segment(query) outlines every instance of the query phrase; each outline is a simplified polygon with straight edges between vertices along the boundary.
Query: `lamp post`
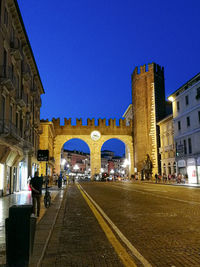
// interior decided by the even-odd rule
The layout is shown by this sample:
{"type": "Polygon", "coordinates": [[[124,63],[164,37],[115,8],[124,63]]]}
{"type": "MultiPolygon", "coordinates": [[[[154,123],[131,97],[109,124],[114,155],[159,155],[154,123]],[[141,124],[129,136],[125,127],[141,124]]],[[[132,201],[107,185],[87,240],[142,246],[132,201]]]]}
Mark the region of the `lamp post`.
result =
{"type": "MultiPolygon", "coordinates": [[[[123,165],[122,166],[127,172],[127,168],[130,164],[130,162],[126,159],[125,159],[123,165]]],[[[129,178],[129,174],[128,172],[128,176],[129,178]]]]}
{"type": "Polygon", "coordinates": [[[76,163],[74,167],[73,169],[74,169],[76,173],[76,177],[77,177],[78,169],[79,171],[79,167],[76,163]]]}
{"type": "Polygon", "coordinates": [[[113,173],[114,175],[114,170],[112,169],[111,168],[110,172],[112,176],[113,181],[114,180],[113,173]]]}
{"type": "Polygon", "coordinates": [[[66,163],[66,159],[63,158],[61,161],[61,171],[65,170],[64,169],[65,163],[66,163]]]}

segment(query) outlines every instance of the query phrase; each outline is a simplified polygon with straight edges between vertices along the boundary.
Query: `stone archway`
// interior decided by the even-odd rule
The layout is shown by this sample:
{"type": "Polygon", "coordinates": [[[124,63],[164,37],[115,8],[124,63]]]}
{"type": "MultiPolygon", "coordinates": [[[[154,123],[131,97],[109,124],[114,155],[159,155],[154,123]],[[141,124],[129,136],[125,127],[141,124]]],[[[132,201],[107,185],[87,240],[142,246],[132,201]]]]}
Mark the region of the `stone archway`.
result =
{"type": "Polygon", "coordinates": [[[123,142],[128,149],[130,154],[130,161],[131,163],[129,167],[129,176],[134,173],[133,158],[133,151],[132,138],[133,137],[129,136],[120,135],[116,137],[115,135],[101,135],[100,139],[96,141],[92,140],[90,135],[73,135],[73,137],[70,135],[58,135],[55,137],[54,144],[54,149],[55,167],[55,171],[58,175],[60,173],[61,155],[61,150],[64,144],[68,141],[75,138],[81,139],[83,141],[87,144],[90,150],[90,160],[91,176],[93,177],[95,173],[100,173],[101,165],[101,149],[104,143],[109,140],[114,138],[119,140],[123,142]]]}
{"type": "MultiPolygon", "coordinates": [[[[106,135],[101,137],[103,138],[100,141],[101,145],[101,149],[105,142],[106,142],[110,140],[111,139],[117,139],[121,141],[125,144],[125,148],[128,152],[129,156],[129,158],[127,157],[130,163],[128,167],[129,169],[128,174],[130,179],[132,174],[133,176],[134,172],[134,162],[133,147],[132,136],[120,135],[117,136],[113,135],[106,135]]],[[[101,154],[101,151],[100,152],[101,154]]]]}

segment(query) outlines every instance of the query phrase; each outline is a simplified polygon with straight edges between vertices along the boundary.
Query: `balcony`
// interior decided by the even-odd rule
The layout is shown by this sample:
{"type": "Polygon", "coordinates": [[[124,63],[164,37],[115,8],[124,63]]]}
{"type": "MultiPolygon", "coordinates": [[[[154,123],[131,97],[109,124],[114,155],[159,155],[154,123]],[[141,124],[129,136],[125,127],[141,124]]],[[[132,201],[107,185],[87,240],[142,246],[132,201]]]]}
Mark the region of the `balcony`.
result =
{"type": "Polygon", "coordinates": [[[11,142],[15,144],[20,142],[21,138],[20,135],[20,130],[16,128],[16,127],[11,121],[2,119],[1,121],[0,119],[0,137],[5,137],[6,139],[6,141],[11,142]]]}
{"type": "Polygon", "coordinates": [[[22,60],[23,56],[22,58],[22,52],[20,47],[20,43],[18,38],[14,38],[14,40],[10,42],[10,52],[11,56],[13,56],[16,61],[21,60],[22,60]]]}
{"type": "Polygon", "coordinates": [[[12,91],[15,90],[16,86],[16,78],[11,67],[7,66],[0,66],[0,84],[6,87],[8,91],[12,91]]]}

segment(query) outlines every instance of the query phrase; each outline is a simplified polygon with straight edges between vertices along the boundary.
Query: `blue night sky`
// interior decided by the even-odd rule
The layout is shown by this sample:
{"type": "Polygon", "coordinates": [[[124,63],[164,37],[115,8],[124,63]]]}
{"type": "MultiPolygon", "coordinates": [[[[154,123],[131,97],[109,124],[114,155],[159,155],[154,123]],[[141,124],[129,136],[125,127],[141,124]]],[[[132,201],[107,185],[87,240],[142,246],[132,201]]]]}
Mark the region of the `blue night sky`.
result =
{"type": "Polygon", "coordinates": [[[200,21],[199,17],[200,1],[196,0],[189,1],[175,0],[171,1],[149,0],[138,1],[130,0],[103,0],[99,1],[89,0],[79,0],[63,1],[43,0],[39,1],[31,0],[18,0],[19,5],[41,78],[46,93],[42,97],[41,118],[61,117],[61,121],[64,117],[71,118],[75,123],[75,118],[83,118],[84,123],[89,118],[120,118],[131,102],[131,75],[135,67],[147,63],[155,62],[165,67],[165,77],[166,97],[200,71],[200,21]]]}

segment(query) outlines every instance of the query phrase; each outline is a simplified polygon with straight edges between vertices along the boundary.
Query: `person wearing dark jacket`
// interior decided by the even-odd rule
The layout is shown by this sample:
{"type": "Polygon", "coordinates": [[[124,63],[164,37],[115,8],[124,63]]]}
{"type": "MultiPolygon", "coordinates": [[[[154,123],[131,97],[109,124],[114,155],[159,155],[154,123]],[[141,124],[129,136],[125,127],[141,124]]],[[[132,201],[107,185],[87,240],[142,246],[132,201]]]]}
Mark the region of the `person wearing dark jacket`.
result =
{"type": "Polygon", "coordinates": [[[42,188],[43,180],[42,178],[38,176],[38,172],[35,172],[35,176],[31,179],[30,184],[30,185],[32,192],[32,200],[33,208],[33,212],[36,216],[36,213],[38,218],[40,214],[40,201],[42,192],[42,188]],[[37,214],[36,211],[36,206],[37,208],[37,214]]]}

